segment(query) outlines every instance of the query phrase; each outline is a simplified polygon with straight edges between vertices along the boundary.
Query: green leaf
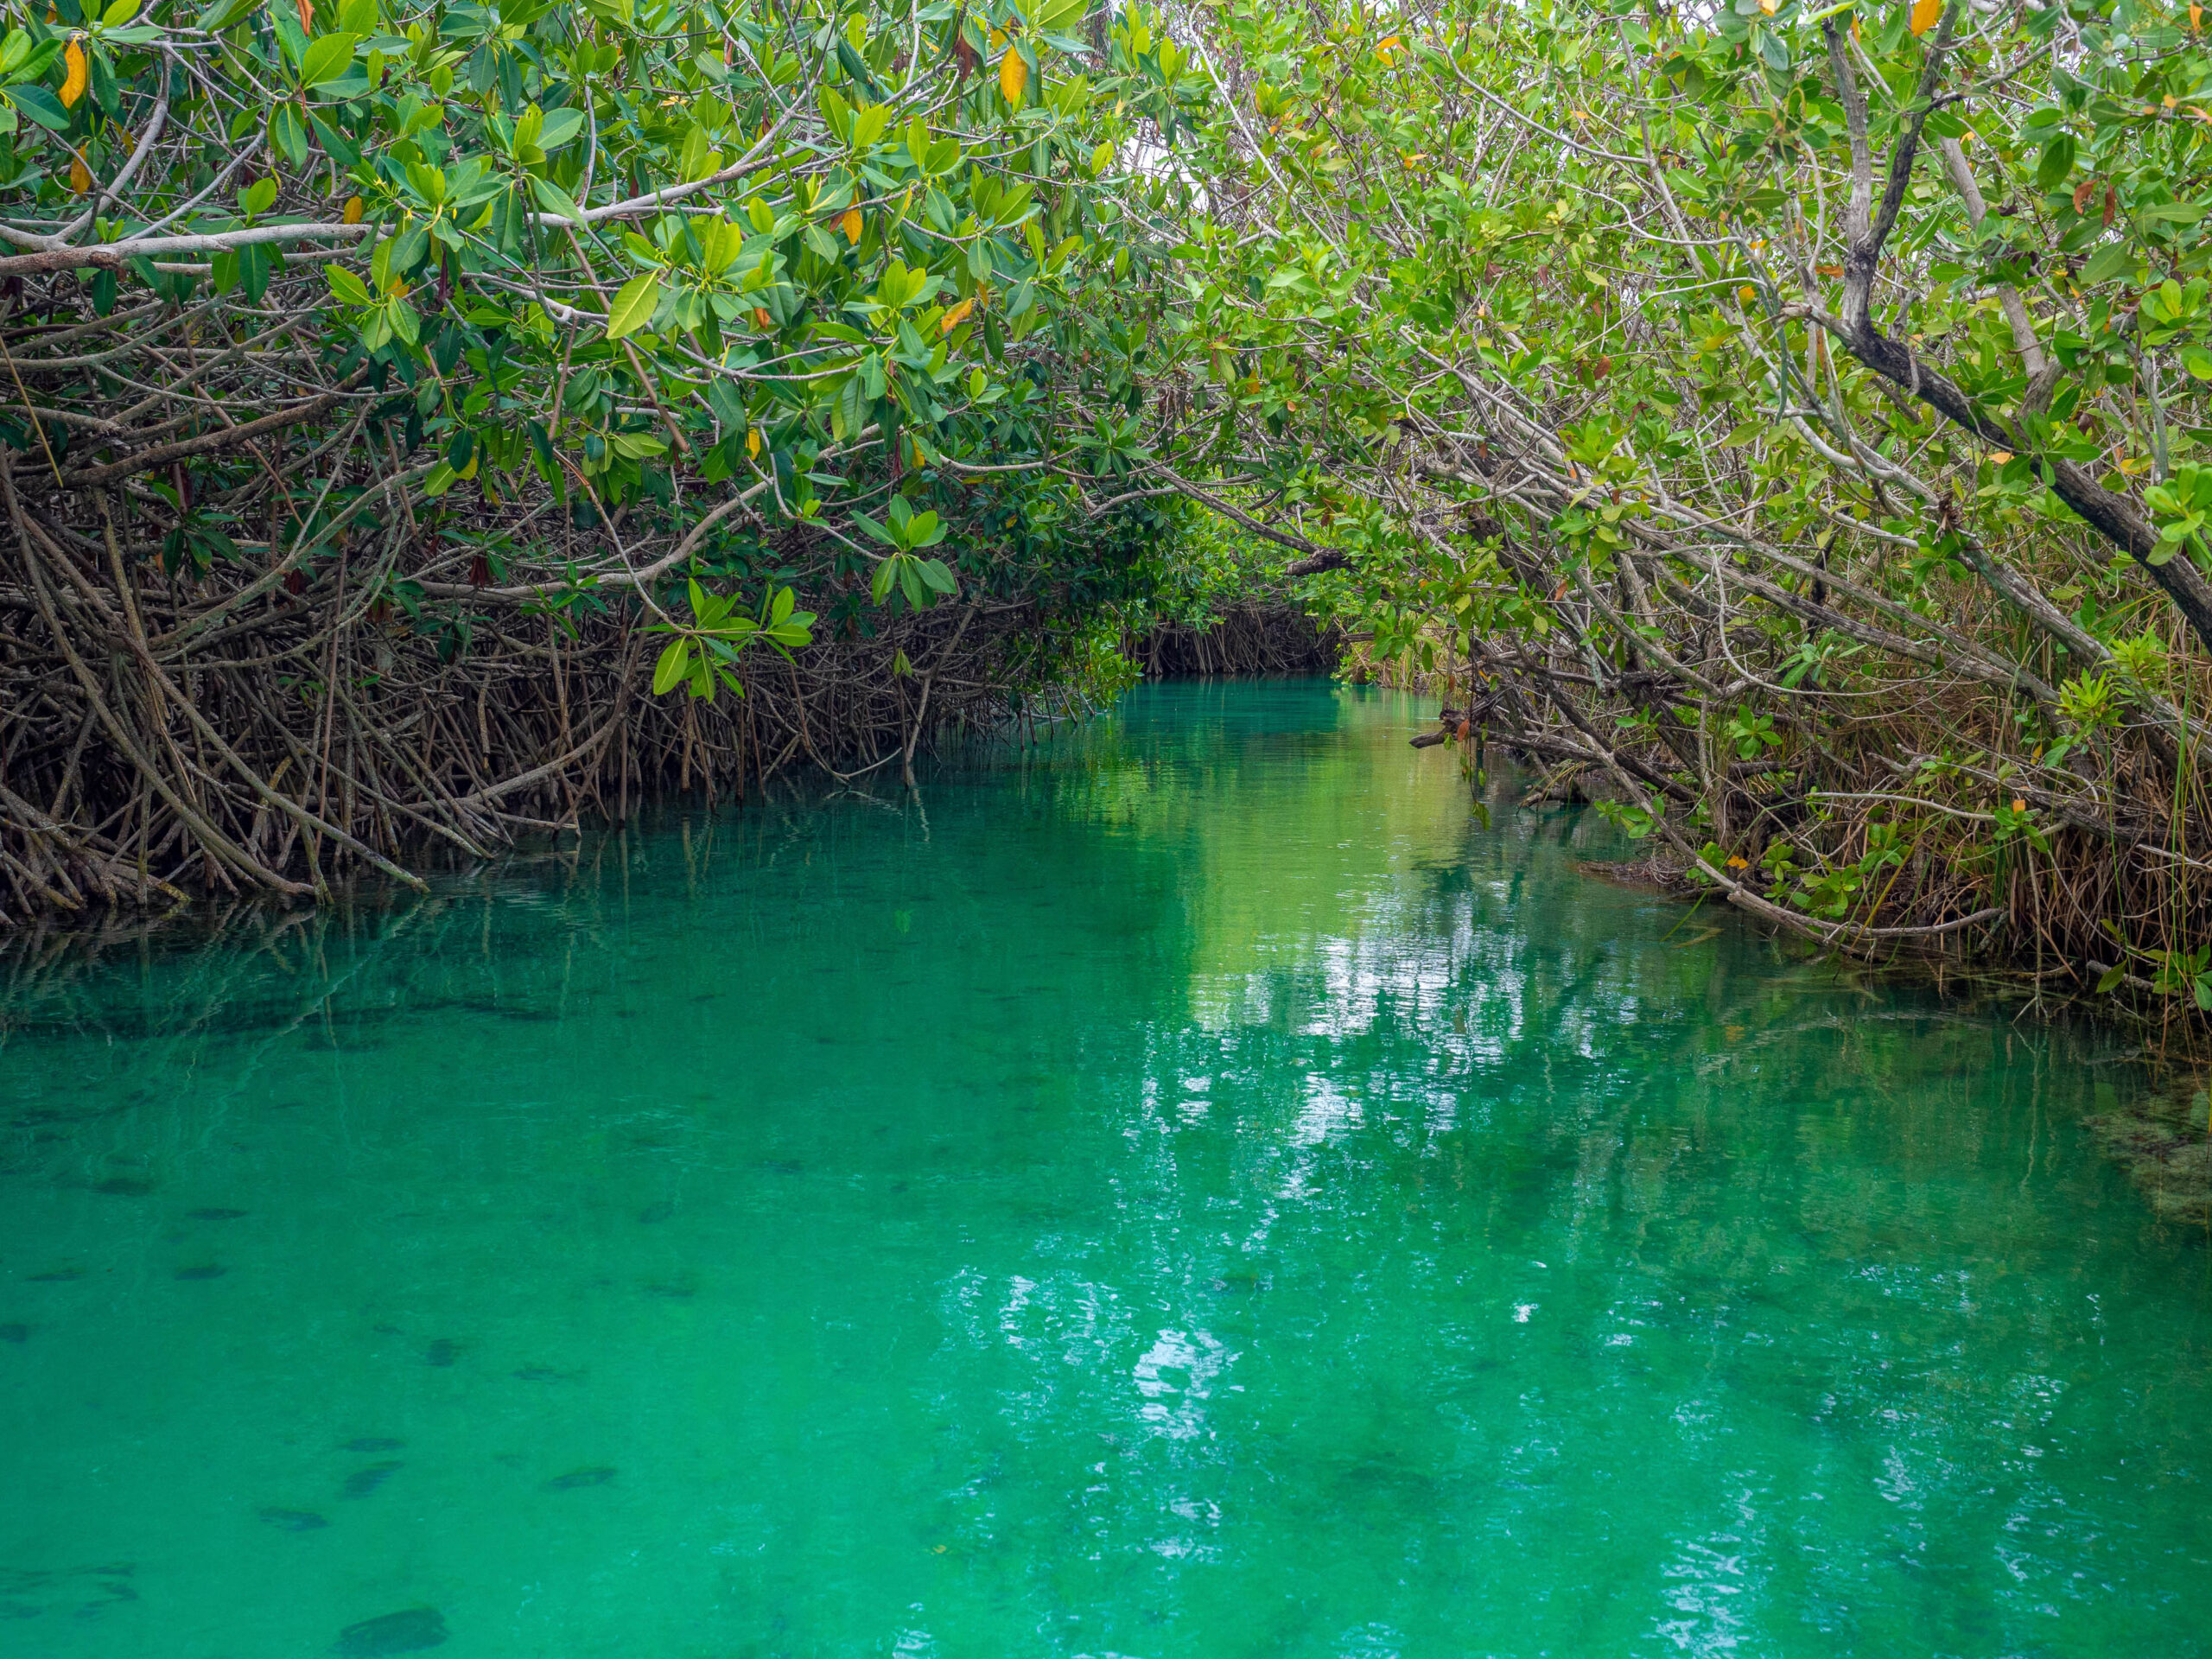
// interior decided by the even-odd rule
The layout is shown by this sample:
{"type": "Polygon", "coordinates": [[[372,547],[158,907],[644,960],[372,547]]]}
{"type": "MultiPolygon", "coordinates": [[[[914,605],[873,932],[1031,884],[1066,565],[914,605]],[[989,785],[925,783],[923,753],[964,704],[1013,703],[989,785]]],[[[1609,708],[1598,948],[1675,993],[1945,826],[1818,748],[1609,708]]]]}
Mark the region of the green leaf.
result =
{"type": "Polygon", "coordinates": [[[872,93],[875,91],[875,82],[863,60],[849,42],[840,40],[835,51],[841,66],[856,86],[872,93]]]}
{"type": "Polygon", "coordinates": [[[891,113],[889,107],[882,105],[872,105],[855,111],[849,136],[852,147],[856,149],[866,149],[876,144],[884,132],[891,113]]]}
{"type": "Polygon", "coordinates": [[[2090,259],[2081,273],[2081,281],[2086,286],[2095,285],[2117,278],[2132,269],[2135,262],[2134,251],[2127,243],[2122,241],[2106,245],[2090,259]]]}
{"type": "Polygon", "coordinates": [[[541,149],[550,153],[574,141],[584,130],[585,116],[580,109],[564,108],[545,111],[542,128],[535,142],[541,149]]]}
{"type": "Polygon", "coordinates": [[[279,258],[279,254],[273,244],[247,244],[238,250],[241,286],[250,302],[258,303],[264,293],[271,273],[279,258]]]}
{"type": "Polygon", "coordinates": [[[658,658],[652,685],[653,695],[666,695],[686,677],[688,667],[687,641],[680,637],[671,641],[658,658]]]}
{"type": "Polygon", "coordinates": [[[338,132],[319,116],[310,113],[308,123],[316,140],[322,149],[343,167],[351,168],[359,162],[359,146],[338,132]]]}
{"type": "MultiPolygon", "coordinates": [[[[531,181],[534,192],[542,207],[547,212],[559,216],[573,224],[581,223],[583,209],[566,192],[548,179],[536,178],[531,181]]],[[[553,118],[548,117],[549,125],[553,118]]]]}
{"type": "Polygon", "coordinates": [[[704,126],[693,125],[682,149],[679,175],[683,181],[690,182],[709,177],[721,169],[725,162],[721,152],[714,148],[704,126]]]}
{"type": "Polygon", "coordinates": [[[302,85],[313,87],[340,78],[350,66],[359,37],[348,33],[334,33],[317,38],[307,48],[301,67],[302,85]]]}
{"type": "Polygon", "coordinates": [[[304,167],[309,154],[306,129],[298,111],[293,104],[288,101],[276,105],[270,115],[269,130],[271,144],[296,168],[304,167]]]}
{"type": "Polygon", "coordinates": [[[2072,134],[2061,134],[2044,145],[2035,177],[2037,190],[2048,192],[2057,188],[2072,172],[2076,155],[2076,142],[2072,134]]]}
{"type": "Polygon", "coordinates": [[[737,386],[730,381],[718,378],[709,384],[707,393],[708,403],[715,417],[726,429],[741,436],[750,425],[749,415],[742,394],[737,386]]]}
{"type": "Polygon", "coordinates": [[[302,62],[308,42],[301,22],[294,8],[274,3],[270,9],[270,23],[284,60],[296,68],[302,62]]]}
{"type": "Polygon", "coordinates": [[[10,87],[6,95],[19,111],[35,123],[55,132],[65,132],[70,124],[70,116],[54,94],[42,87],[29,85],[17,85],[10,87]]]}
{"type": "Polygon", "coordinates": [[[606,337],[611,340],[625,337],[645,325],[651,318],[661,298],[662,286],[658,272],[646,272],[631,279],[616,295],[608,315],[606,337]]]}
{"type": "Polygon", "coordinates": [[[365,284],[351,270],[334,264],[328,264],[324,268],[333,296],[342,303],[355,306],[365,306],[372,302],[372,296],[365,284]]]}
{"type": "MultiPolygon", "coordinates": [[[[63,52],[64,41],[55,37],[29,49],[19,62],[12,66],[8,73],[12,79],[34,80],[43,75],[51,65],[63,52]]],[[[28,35],[20,37],[27,41],[28,35]]]]}

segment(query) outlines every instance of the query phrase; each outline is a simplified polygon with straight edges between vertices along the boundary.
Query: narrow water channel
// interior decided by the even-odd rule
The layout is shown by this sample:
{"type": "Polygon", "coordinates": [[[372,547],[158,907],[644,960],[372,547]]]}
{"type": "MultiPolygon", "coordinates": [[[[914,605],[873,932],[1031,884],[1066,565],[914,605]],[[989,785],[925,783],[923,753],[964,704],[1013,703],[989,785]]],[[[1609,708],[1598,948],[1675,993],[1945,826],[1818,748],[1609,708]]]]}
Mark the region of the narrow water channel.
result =
{"type": "Polygon", "coordinates": [[[2157,1218],[2083,1126],[2145,1085],[2111,1044],[1846,978],[1751,930],[1577,873],[1610,844],[1586,815],[1509,809],[1481,830],[1448,755],[1407,748],[1421,709],[1392,695],[1306,683],[1149,687],[1093,729],[942,770],[912,804],[895,788],[667,824],[446,887],[429,901],[302,925],[257,952],[224,944],[18,974],[0,1053],[0,1654],[13,1659],[276,1659],[425,1650],[466,1659],[1115,1656],[1126,1659],[2196,1655],[2212,1651],[2212,1281],[2203,1236],[2157,1218]]]}

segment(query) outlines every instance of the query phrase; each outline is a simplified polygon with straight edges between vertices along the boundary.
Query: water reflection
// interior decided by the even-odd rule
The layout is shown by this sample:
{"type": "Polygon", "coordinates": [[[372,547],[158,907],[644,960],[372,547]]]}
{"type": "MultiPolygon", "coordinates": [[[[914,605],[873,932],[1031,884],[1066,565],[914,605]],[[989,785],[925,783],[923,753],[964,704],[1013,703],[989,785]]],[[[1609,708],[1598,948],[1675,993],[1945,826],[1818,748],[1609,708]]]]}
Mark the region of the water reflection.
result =
{"type": "Polygon", "coordinates": [[[194,950],[16,952],[0,1003],[0,1655],[321,1652],[352,1629],[449,1630],[452,1651],[499,1655],[1034,1653],[1122,1656],[1938,1652],[2106,1655],[2139,1641],[2196,1651],[2206,1583],[2200,1481],[2212,1424],[2202,1233],[2142,1200],[2087,1128],[2149,1087],[2102,1039],[1853,979],[1738,925],[1575,874],[1608,849],[1602,823],[1555,809],[1471,825],[1449,756],[1406,749],[1419,709],[1376,693],[1287,686],[1154,688],[1106,727],[948,772],[916,807],[895,791],[683,822],[442,886],[428,901],[241,924],[194,950]]]}

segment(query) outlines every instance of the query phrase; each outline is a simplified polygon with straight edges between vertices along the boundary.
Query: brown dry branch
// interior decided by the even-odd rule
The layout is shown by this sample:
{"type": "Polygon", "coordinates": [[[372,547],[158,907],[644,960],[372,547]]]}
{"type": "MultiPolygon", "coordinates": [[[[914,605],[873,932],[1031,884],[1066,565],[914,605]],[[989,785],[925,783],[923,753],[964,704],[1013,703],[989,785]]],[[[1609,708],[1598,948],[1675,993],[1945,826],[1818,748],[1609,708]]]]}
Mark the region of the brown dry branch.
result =
{"type": "Polygon", "coordinates": [[[1288,604],[1251,601],[1229,605],[1201,626],[1179,621],[1161,621],[1140,638],[1126,639],[1122,650],[1151,678],[1315,675],[1333,672],[1344,655],[1343,631],[1332,625],[1318,623],[1301,608],[1288,604]]]}
{"type": "MultiPolygon", "coordinates": [[[[1052,626],[1028,602],[972,590],[934,609],[843,631],[787,660],[762,647],[743,659],[747,696],[652,697],[653,582],[698,544],[676,512],[621,513],[582,530],[531,481],[423,494],[433,457],[403,455],[391,431],[393,395],[284,344],[309,323],[321,284],[279,277],[257,310],[139,307],[99,318],[72,271],[32,276],[0,303],[0,414],[22,441],[0,457],[0,925],[50,914],[172,907],[198,895],[322,896],[342,873],[369,868],[411,884],[413,856],[430,840],[475,856],[594,818],[622,819],[663,791],[736,799],[798,766],[849,775],[904,760],[945,728],[1002,720],[1018,688],[1048,675],[1052,626]]],[[[818,610],[854,588],[817,531],[791,524],[756,543],[818,610]]]]}

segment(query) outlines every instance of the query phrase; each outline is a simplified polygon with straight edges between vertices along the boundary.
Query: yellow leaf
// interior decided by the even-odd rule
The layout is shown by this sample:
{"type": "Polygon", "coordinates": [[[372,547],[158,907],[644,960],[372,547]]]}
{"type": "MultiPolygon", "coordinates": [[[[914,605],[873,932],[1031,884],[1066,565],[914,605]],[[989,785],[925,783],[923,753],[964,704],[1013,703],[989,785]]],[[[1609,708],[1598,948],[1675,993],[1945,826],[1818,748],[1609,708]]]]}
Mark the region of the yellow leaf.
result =
{"type": "Polygon", "coordinates": [[[857,245],[864,231],[864,221],[858,207],[848,209],[840,220],[840,226],[849,245],[857,245]]]}
{"type": "Polygon", "coordinates": [[[1738,299],[1745,303],[1750,303],[1758,298],[1758,290],[1753,285],[1745,284],[1738,289],[1738,299]]]}
{"type": "Polygon", "coordinates": [[[73,35],[66,45],[64,55],[67,70],[64,84],[60,92],[61,101],[65,107],[73,107],[84,95],[89,83],[89,64],[79,36],[73,35]]]}
{"type": "Polygon", "coordinates": [[[988,39],[988,50],[997,50],[1004,44],[1007,37],[1005,30],[1001,28],[994,27],[989,29],[988,39]]]}
{"type": "Polygon", "coordinates": [[[1916,37],[1923,35],[1940,20],[1944,0],[1913,0],[1909,18],[1910,33],[1916,37]]]}
{"type": "Polygon", "coordinates": [[[971,312],[976,302],[971,297],[960,302],[947,312],[943,321],[942,332],[948,334],[961,324],[971,312]]]}
{"type": "Polygon", "coordinates": [[[2026,810],[2026,804],[2023,798],[2016,798],[2012,801],[2012,810],[2015,814],[2024,813],[2026,810]]]}
{"type": "Polygon", "coordinates": [[[1727,868],[1733,869],[1744,869],[1749,868],[1749,861],[1739,855],[1732,855],[1726,860],[1727,868]]]}
{"type": "Polygon", "coordinates": [[[1027,65],[1015,48],[1009,48],[1002,58],[999,78],[999,88],[1009,105],[1018,109],[1021,106],[1028,75],[1027,65]]]}
{"type": "Polygon", "coordinates": [[[2010,461],[2014,457],[2012,452],[2002,450],[1991,451],[1990,460],[1993,462],[2000,465],[2010,461]]]}
{"type": "Polygon", "coordinates": [[[1773,16],[1778,8],[1778,0],[1759,0],[1760,10],[1765,15],[1773,16]]]}
{"type": "Polygon", "coordinates": [[[90,189],[92,182],[91,175],[82,159],[73,156],[69,174],[69,180],[72,190],[77,194],[83,194],[90,189]]]}
{"type": "Polygon", "coordinates": [[[754,457],[758,456],[762,447],[760,429],[753,428],[748,430],[746,442],[746,446],[748,454],[754,457]]]}
{"type": "Polygon", "coordinates": [[[364,214],[364,205],[361,198],[357,195],[348,198],[345,204],[341,216],[341,222],[348,226],[360,223],[364,214]]]}
{"type": "Polygon", "coordinates": [[[1387,60],[1394,51],[1402,45],[1402,37],[1394,34],[1385,37],[1377,42],[1376,53],[1387,60]]]}
{"type": "Polygon", "coordinates": [[[2201,32],[2202,26],[2202,9],[2199,4],[2192,3],[2188,8],[2191,33],[2201,32]]]}
{"type": "Polygon", "coordinates": [[[2171,110],[2177,106],[2178,100],[2173,94],[2166,94],[2163,99],[2163,106],[2166,109],[2171,110]]]}

